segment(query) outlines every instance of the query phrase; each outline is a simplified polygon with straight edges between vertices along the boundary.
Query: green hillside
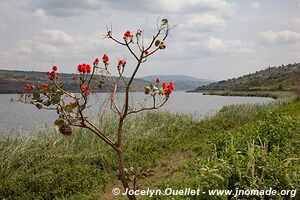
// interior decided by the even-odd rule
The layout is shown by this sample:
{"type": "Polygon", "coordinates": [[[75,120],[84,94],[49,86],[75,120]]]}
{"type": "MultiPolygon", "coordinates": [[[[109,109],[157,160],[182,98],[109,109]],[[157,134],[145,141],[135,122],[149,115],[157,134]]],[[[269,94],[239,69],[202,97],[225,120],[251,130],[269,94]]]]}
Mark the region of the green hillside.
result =
{"type": "Polygon", "coordinates": [[[294,63],[296,64],[291,64],[279,66],[269,67],[266,69],[259,71],[241,77],[229,79],[203,86],[198,87],[197,89],[193,90],[193,92],[208,91],[300,91],[300,63],[294,63]]]}
{"type": "MultiPolygon", "coordinates": [[[[0,94],[13,93],[15,93],[23,87],[25,83],[45,83],[49,82],[48,78],[44,72],[26,71],[4,70],[0,70],[0,94]],[[24,77],[28,76],[30,80],[25,80],[24,77]]],[[[72,91],[77,91],[77,90],[76,86],[72,80],[72,78],[73,74],[57,73],[60,78],[60,82],[64,83],[64,86],[67,90],[72,91]]],[[[144,86],[148,85],[146,80],[139,79],[135,79],[132,86],[132,91],[142,91],[144,90],[144,86]]],[[[108,77],[104,77],[104,81],[106,85],[102,85],[97,88],[96,91],[99,92],[103,92],[108,91],[104,88],[111,88],[112,82],[108,77]]],[[[119,91],[123,91],[125,87],[124,83],[120,80],[119,87],[119,91]]],[[[101,79],[101,77],[96,75],[96,79],[101,79]]],[[[128,80],[128,78],[124,79],[128,80]]]]}

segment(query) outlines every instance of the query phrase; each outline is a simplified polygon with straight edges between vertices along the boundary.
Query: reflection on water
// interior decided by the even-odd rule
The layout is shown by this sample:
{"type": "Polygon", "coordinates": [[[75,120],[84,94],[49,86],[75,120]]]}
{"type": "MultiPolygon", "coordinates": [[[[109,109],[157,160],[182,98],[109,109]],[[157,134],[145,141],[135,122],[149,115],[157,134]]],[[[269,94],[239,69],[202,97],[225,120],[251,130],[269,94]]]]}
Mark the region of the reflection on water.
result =
{"type": "MultiPolygon", "coordinates": [[[[269,98],[251,97],[214,96],[204,95],[200,93],[196,93],[174,92],[164,107],[159,110],[168,110],[173,113],[185,113],[193,115],[194,118],[198,119],[202,119],[213,114],[225,105],[235,104],[256,103],[265,103],[273,100],[269,98]]],[[[52,125],[56,117],[56,111],[38,110],[33,105],[29,105],[10,101],[11,98],[17,98],[17,95],[7,94],[0,94],[0,128],[2,132],[6,132],[10,130],[15,131],[22,130],[30,132],[38,126],[45,124],[52,125]]],[[[90,105],[93,105],[86,114],[90,116],[97,117],[99,111],[99,107],[107,97],[107,94],[103,93],[91,97],[90,105]]],[[[140,102],[144,102],[145,97],[145,93],[133,93],[131,97],[131,105],[138,107],[140,102]]],[[[120,93],[118,101],[121,103],[124,95],[120,93]]],[[[110,112],[104,104],[102,112],[110,112]]]]}

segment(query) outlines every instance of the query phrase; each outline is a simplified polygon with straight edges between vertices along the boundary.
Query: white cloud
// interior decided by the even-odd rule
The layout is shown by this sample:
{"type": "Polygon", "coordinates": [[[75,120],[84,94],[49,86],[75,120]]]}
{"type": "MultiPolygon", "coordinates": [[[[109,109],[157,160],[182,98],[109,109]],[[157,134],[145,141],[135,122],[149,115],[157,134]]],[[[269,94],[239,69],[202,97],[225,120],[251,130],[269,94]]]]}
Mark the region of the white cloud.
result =
{"type": "Polygon", "coordinates": [[[221,16],[212,14],[199,14],[195,15],[190,15],[189,17],[185,18],[185,22],[184,23],[183,21],[181,26],[186,30],[197,30],[197,32],[200,31],[219,31],[224,29],[225,27],[225,21],[221,16]]]}
{"type": "Polygon", "coordinates": [[[262,42],[266,44],[287,44],[295,43],[300,42],[300,33],[288,30],[281,30],[283,31],[273,32],[275,31],[260,32],[259,34],[263,41],[262,42]]]}
{"type": "Polygon", "coordinates": [[[45,34],[45,35],[43,39],[50,43],[57,45],[71,45],[75,44],[76,40],[74,37],[68,34],[61,30],[42,30],[42,33],[45,34]]]}
{"type": "Polygon", "coordinates": [[[252,46],[249,42],[238,40],[224,40],[224,39],[211,36],[204,34],[200,34],[194,35],[190,34],[185,36],[187,37],[182,37],[180,42],[176,44],[168,44],[172,50],[173,51],[168,53],[169,58],[177,58],[178,60],[183,59],[185,60],[190,59],[199,59],[213,57],[227,56],[248,53],[253,51],[252,46]]]}
{"type": "Polygon", "coordinates": [[[251,8],[255,9],[259,9],[261,6],[262,5],[258,2],[253,2],[250,4],[251,8]]]}
{"type": "Polygon", "coordinates": [[[225,41],[221,39],[213,37],[209,37],[207,41],[204,42],[204,46],[212,53],[218,55],[230,55],[243,53],[247,53],[252,51],[252,49],[244,42],[240,40],[233,40],[225,41]]]}
{"type": "Polygon", "coordinates": [[[25,46],[20,46],[17,50],[18,55],[31,55],[32,53],[32,49],[25,46]]]}
{"type": "Polygon", "coordinates": [[[292,16],[292,17],[287,18],[283,20],[282,20],[281,24],[285,27],[286,27],[291,30],[300,30],[300,17],[296,16],[292,16]]]}
{"type": "Polygon", "coordinates": [[[191,0],[187,1],[177,0],[170,0],[166,1],[156,0],[128,0],[124,1],[114,0],[67,0],[63,1],[57,0],[28,0],[23,2],[24,6],[30,10],[43,9],[47,15],[52,15],[58,17],[74,16],[79,15],[85,14],[87,10],[96,10],[101,12],[105,12],[113,10],[117,10],[122,12],[126,11],[133,12],[139,12],[144,14],[148,14],[157,15],[164,13],[166,14],[195,13],[211,11],[216,12],[225,16],[230,16],[235,10],[237,6],[233,3],[231,3],[225,0],[191,0]]]}
{"type": "Polygon", "coordinates": [[[6,24],[3,20],[2,16],[0,14],[0,31],[6,30],[8,28],[6,24]]]}
{"type": "Polygon", "coordinates": [[[235,11],[236,5],[228,2],[224,0],[191,0],[187,1],[177,0],[164,1],[156,0],[155,3],[157,8],[162,8],[162,10],[167,11],[174,13],[198,13],[202,11],[214,11],[226,16],[231,15],[235,11]]]}
{"type": "Polygon", "coordinates": [[[35,18],[36,18],[44,20],[48,17],[47,16],[44,10],[40,8],[38,8],[34,11],[33,16],[35,18]]]}

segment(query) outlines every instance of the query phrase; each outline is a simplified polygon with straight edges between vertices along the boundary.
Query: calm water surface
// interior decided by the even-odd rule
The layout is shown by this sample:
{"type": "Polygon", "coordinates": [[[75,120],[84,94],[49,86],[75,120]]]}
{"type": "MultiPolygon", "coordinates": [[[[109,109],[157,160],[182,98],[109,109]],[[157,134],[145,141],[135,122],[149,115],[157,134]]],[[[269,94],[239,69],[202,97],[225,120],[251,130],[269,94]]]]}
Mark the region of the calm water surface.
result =
{"type": "MultiPolygon", "coordinates": [[[[193,115],[194,118],[198,119],[202,119],[215,113],[224,106],[234,104],[258,103],[263,104],[273,100],[269,98],[253,97],[241,97],[219,96],[202,95],[201,93],[196,93],[174,92],[169,100],[161,110],[166,110],[175,113],[185,113],[193,115]]],[[[14,132],[22,130],[29,132],[33,131],[37,127],[46,124],[52,125],[57,116],[55,111],[40,110],[36,109],[33,105],[29,105],[10,101],[11,97],[17,99],[17,95],[7,94],[0,94],[0,131],[4,134],[10,132],[14,132]]],[[[93,107],[89,109],[87,115],[93,117],[97,117],[99,113],[99,107],[107,96],[104,92],[91,97],[91,104],[93,107]]],[[[145,98],[145,93],[134,93],[131,99],[132,105],[138,107],[140,102],[149,102],[144,100],[145,98]]],[[[107,110],[102,110],[102,112],[110,112],[107,110]]],[[[121,93],[120,103],[123,97],[121,93]]]]}

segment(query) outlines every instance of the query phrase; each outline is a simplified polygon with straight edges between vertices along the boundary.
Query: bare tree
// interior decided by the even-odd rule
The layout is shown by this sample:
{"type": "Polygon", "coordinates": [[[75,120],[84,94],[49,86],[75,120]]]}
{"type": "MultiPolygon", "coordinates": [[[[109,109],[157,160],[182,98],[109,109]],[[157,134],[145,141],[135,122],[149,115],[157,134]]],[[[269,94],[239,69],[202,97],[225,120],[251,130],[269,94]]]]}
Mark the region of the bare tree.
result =
{"type": "MultiPolygon", "coordinates": [[[[84,128],[89,130],[96,135],[108,145],[116,152],[119,172],[119,177],[125,190],[136,190],[136,178],[131,186],[129,183],[126,171],[124,159],[124,124],[126,119],[129,115],[147,110],[154,110],[160,108],[167,102],[174,86],[171,81],[168,85],[164,82],[160,85],[159,79],[154,83],[145,88],[145,94],[149,96],[153,101],[150,106],[142,105],[137,108],[131,107],[130,100],[130,95],[131,87],[135,77],[141,66],[147,59],[155,53],[166,48],[165,41],[169,35],[169,31],[173,28],[169,24],[167,19],[162,19],[160,24],[157,27],[157,32],[153,37],[149,45],[144,47],[143,35],[143,31],[139,29],[134,36],[129,30],[125,32],[122,40],[116,39],[113,35],[112,28],[107,28],[106,38],[107,38],[126,48],[133,57],[136,62],[134,69],[129,79],[124,78],[123,74],[126,66],[126,60],[119,60],[117,66],[118,74],[117,78],[110,75],[109,68],[109,58],[105,53],[102,58],[103,64],[100,68],[98,57],[94,60],[92,65],[83,63],[78,65],[78,69],[79,75],[72,77],[78,89],[78,93],[73,93],[64,89],[64,86],[59,81],[57,73],[58,68],[55,66],[52,67],[52,71],[47,73],[50,83],[37,85],[26,84],[20,93],[19,101],[35,105],[38,109],[57,110],[58,118],[54,123],[59,129],[62,134],[67,135],[72,134],[72,126],[84,128]],[[116,132],[116,139],[114,140],[103,130],[91,122],[83,111],[89,107],[88,102],[90,93],[97,88],[99,84],[104,84],[105,79],[109,79],[113,83],[110,89],[107,88],[109,95],[107,99],[110,105],[110,109],[118,116],[118,126],[116,132]],[[121,108],[116,101],[116,96],[121,82],[125,87],[125,99],[121,108]],[[100,73],[100,77],[95,75],[100,73]]],[[[128,198],[132,200],[137,198],[133,195],[128,194],[128,198]]]]}

